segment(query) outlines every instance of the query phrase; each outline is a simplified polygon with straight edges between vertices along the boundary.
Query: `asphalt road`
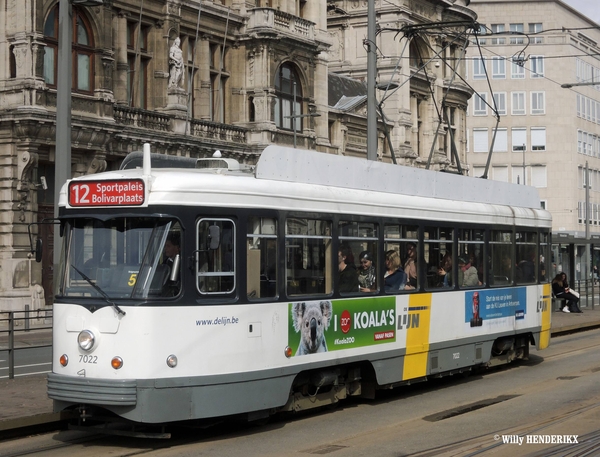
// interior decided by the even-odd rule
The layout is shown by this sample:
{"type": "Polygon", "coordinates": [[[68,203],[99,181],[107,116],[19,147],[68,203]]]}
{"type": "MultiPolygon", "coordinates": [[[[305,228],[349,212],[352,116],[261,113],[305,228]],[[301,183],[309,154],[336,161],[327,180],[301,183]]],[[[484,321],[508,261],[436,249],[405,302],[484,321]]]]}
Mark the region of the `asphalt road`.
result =
{"type": "Polygon", "coordinates": [[[505,367],[476,373],[468,377],[445,378],[381,393],[375,401],[352,400],[344,402],[337,408],[272,420],[265,425],[256,426],[226,424],[205,429],[174,429],[172,440],[156,440],[94,435],[73,431],[56,432],[0,443],[0,457],[17,455],[40,455],[58,457],[110,455],[116,457],[131,455],[159,457],[172,457],[240,455],[246,457],[329,455],[336,457],[469,456],[473,455],[518,456],[566,456],[592,449],[590,455],[600,451],[600,362],[597,355],[600,344],[600,329],[554,338],[551,347],[537,354],[533,351],[530,360],[505,367]],[[556,440],[578,441],[566,444],[542,444],[539,440],[556,440]]]}

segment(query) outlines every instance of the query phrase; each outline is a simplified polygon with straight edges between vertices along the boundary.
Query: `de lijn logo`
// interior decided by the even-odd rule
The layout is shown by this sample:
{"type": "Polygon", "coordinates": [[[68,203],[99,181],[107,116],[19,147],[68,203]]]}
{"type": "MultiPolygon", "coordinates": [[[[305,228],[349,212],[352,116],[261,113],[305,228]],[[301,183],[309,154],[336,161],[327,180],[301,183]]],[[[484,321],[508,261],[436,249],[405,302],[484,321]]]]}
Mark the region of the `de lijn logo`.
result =
{"type": "Polygon", "coordinates": [[[414,313],[410,314],[404,314],[398,315],[397,325],[397,329],[400,330],[412,328],[419,328],[420,318],[420,313],[414,313]]]}

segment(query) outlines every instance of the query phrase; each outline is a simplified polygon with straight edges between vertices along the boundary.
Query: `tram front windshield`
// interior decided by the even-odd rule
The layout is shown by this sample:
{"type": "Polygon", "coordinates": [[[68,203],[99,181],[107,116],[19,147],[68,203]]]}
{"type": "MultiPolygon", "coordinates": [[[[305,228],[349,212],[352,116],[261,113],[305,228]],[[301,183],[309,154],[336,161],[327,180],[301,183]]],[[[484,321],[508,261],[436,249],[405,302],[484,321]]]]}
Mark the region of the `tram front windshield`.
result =
{"type": "Polygon", "coordinates": [[[162,296],[163,288],[169,276],[169,266],[161,261],[167,236],[173,224],[172,220],[149,218],[123,217],[108,220],[88,219],[72,219],[65,222],[64,238],[58,282],[58,296],[67,297],[101,297],[113,299],[144,299],[162,296]]]}

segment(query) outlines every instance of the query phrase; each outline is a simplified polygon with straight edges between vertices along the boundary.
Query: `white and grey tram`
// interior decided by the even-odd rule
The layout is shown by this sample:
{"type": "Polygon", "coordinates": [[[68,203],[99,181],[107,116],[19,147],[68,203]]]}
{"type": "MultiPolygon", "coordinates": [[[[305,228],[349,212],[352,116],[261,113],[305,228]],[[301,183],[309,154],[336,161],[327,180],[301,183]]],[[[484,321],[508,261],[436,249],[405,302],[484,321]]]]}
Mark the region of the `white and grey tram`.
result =
{"type": "Polygon", "coordinates": [[[268,146],[254,167],[225,158],[172,160],[151,153],[147,144],[143,154],[129,157],[119,170],[69,180],[61,191],[59,217],[63,245],[55,289],[53,329],[53,365],[47,388],[56,410],[81,410],[87,416],[113,414],[135,422],[150,424],[229,416],[259,419],[280,411],[297,411],[336,402],[349,396],[372,397],[379,390],[528,357],[530,344],[542,350],[550,341],[550,289],[544,263],[549,257],[551,221],[534,188],[309,151],[268,146]],[[359,261],[368,253],[376,280],[368,292],[340,288],[340,255],[344,251],[344,264],[361,275],[359,261]],[[386,258],[394,250],[403,266],[412,261],[417,275],[402,285],[388,288],[386,258]],[[477,284],[462,281],[471,267],[477,271],[477,284]]]}

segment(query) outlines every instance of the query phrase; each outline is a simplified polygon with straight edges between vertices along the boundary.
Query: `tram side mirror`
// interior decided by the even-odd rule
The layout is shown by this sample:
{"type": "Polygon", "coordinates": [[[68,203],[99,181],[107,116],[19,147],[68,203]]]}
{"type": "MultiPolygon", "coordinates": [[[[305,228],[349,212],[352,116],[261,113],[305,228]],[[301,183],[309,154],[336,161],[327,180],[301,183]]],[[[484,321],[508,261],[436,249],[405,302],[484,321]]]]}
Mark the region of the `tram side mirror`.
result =
{"type": "Polygon", "coordinates": [[[216,250],[219,248],[220,242],[220,230],[219,226],[213,225],[209,226],[208,241],[208,249],[211,250],[216,250]]]}
{"type": "Polygon", "coordinates": [[[42,239],[37,237],[36,241],[35,250],[35,258],[36,262],[40,263],[42,261],[43,247],[42,239]]]}

